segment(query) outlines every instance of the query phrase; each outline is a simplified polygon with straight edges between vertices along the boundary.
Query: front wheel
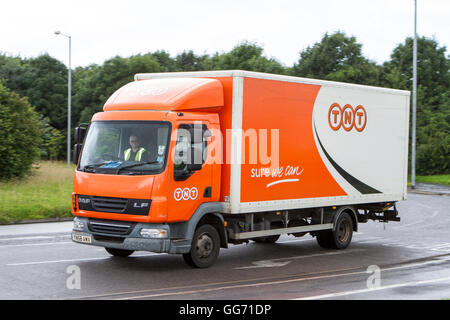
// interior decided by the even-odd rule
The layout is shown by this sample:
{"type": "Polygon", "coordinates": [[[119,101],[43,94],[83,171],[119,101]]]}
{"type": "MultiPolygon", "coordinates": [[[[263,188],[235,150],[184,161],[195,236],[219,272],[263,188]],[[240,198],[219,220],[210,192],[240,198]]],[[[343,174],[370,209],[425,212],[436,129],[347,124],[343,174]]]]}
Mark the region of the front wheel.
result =
{"type": "Polygon", "coordinates": [[[343,212],[338,218],[335,224],[334,230],[329,230],[319,231],[317,234],[317,241],[320,246],[325,248],[342,249],[347,248],[351,241],[353,232],[353,224],[352,220],[350,216],[347,212],[343,212]]]}
{"type": "Polygon", "coordinates": [[[213,265],[217,259],[220,249],[220,238],[218,232],[213,226],[206,224],[199,226],[195,232],[193,238],[190,252],[183,254],[183,258],[188,265],[198,268],[205,268],[209,267],[213,265]]]}

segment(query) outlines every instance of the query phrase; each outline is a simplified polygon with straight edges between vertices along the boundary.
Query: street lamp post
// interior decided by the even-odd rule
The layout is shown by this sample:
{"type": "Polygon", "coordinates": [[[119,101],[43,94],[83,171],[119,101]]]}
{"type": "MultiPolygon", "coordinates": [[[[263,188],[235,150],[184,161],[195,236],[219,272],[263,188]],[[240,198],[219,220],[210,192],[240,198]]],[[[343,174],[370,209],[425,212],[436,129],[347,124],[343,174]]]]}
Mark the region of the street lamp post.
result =
{"type": "Polygon", "coordinates": [[[416,170],[416,112],[417,90],[417,30],[416,32],[417,26],[417,0],[414,0],[414,30],[413,53],[413,90],[412,103],[412,143],[411,158],[412,156],[411,163],[411,188],[413,189],[415,188],[416,170]]]}
{"type": "Polygon", "coordinates": [[[70,160],[71,146],[70,148],[71,142],[71,36],[63,34],[59,31],[55,31],[56,36],[57,35],[61,35],[67,37],[69,41],[69,52],[68,73],[68,106],[67,127],[67,164],[70,169],[70,160]]]}

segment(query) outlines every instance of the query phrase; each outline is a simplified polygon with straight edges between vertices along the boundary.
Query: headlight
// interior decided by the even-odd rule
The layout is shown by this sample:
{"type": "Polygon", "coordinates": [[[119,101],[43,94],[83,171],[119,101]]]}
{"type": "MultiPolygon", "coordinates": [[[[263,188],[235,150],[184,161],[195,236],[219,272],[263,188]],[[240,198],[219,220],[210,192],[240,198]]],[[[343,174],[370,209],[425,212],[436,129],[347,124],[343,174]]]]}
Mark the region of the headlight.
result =
{"type": "Polygon", "coordinates": [[[145,238],[167,238],[167,230],[163,229],[146,229],[144,228],[140,230],[140,235],[145,238]]]}
{"type": "Polygon", "coordinates": [[[85,227],[84,221],[83,223],[80,219],[76,218],[74,218],[73,223],[74,223],[73,228],[75,230],[83,231],[85,227]]]}

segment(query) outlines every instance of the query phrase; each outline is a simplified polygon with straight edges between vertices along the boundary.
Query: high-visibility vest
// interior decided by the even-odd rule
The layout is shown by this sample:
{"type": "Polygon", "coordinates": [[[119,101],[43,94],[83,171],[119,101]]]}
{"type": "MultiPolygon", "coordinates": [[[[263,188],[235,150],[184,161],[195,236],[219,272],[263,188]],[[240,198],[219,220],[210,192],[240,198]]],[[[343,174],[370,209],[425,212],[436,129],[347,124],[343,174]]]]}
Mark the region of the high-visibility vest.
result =
{"type": "MultiPolygon", "coordinates": [[[[135,157],[135,161],[141,161],[142,154],[146,151],[143,147],[140,147],[135,157]]],[[[124,157],[125,161],[128,161],[130,157],[131,153],[131,148],[124,150],[124,157]]]]}

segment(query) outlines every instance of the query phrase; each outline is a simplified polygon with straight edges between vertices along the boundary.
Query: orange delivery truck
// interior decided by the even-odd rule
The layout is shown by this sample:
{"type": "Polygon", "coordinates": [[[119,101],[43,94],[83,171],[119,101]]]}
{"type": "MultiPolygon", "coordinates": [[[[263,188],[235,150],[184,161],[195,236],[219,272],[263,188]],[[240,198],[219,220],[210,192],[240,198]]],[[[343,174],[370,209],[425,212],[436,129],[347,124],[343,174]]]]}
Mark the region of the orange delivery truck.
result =
{"type": "Polygon", "coordinates": [[[104,105],[103,112],[96,113],[89,124],[82,124],[75,129],[74,161],[77,165],[72,196],[72,212],[75,216],[72,237],[74,242],[104,247],[111,255],[126,257],[136,251],[181,254],[188,265],[200,268],[210,267],[216,262],[221,248],[251,241],[274,244],[283,233],[299,237],[310,233],[323,248],[345,249],[359,225],[373,219],[384,222],[400,220],[395,202],[406,199],[408,146],[409,92],[375,87],[237,70],[223,71],[137,74],[135,80],[114,92],[104,105]]]}

